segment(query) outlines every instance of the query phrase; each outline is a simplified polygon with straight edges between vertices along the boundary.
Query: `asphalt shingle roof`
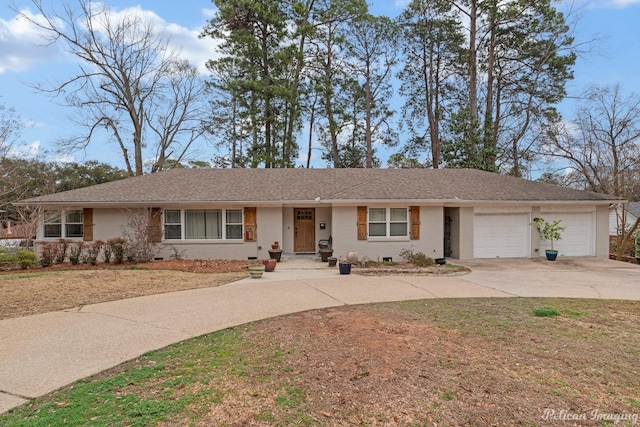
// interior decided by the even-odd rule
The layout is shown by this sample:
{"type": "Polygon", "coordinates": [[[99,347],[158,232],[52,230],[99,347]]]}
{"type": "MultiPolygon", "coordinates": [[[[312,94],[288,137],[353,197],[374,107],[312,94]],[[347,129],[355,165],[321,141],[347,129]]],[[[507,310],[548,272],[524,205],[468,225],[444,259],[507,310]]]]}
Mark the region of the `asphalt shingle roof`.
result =
{"type": "Polygon", "coordinates": [[[88,205],[95,204],[161,204],[217,202],[286,202],[315,201],[318,197],[323,201],[374,200],[493,201],[614,201],[619,198],[602,194],[566,188],[546,183],[538,182],[471,169],[231,169],[175,169],[167,171],[136,177],[25,200],[19,204],[43,203],[88,205]]]}
{"type": "Polygon", "coordinates": [[[633,216],[638,217],[640,216],[640,202],[630,202],[628,205],[628,212],[632,214],[633,216]]]}

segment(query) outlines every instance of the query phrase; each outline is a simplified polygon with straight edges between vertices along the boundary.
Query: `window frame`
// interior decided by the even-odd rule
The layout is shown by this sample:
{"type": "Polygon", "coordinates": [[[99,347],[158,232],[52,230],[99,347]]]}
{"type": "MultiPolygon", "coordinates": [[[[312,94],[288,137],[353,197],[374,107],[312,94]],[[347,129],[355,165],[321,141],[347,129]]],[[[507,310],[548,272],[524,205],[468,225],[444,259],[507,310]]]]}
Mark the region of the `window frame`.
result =
{"type": "Polygon", "coordinates": [[[368,240],[375,241],[406,241],[410,240],[410,208],[405,206],[389,206],[385,207],[379,206],[369,206],[367,209],[367,232],[368,240]],[[372,235],[371,230],[371,225],[378,226],[384,223],[385,235],[372,235]],[[400,235],[392,235],[392,224],[404,224],[404,234],[400,235]],[[392,214],[393,210],[400,210],[404,211],[404,220],[394,220],[392,214]],[[375,213],[384,212],[384,220],[378,219],[376,218],[372,221],[372,209],[375,213]]]}
{"type": "Polygon", "coordinates": [[[409,208],[391,207],[389,209],[388,234],[389,238],[402,238],[409,237],[409,208]],[[395,224],[404,224],[405,227],[404,234],[399,235],[397,234],[392,234],[392,226],[395,224]],[[402,210],[404,213],[404,219],[400,221],[393,219],[392,210],[396,210],[398,211],[402,210]]]}
{"type": "Polygon", "coordinates": [[[224,209],[224,240],[243,240],[244,236],[244,209],[224,209]],[[229,222],[229,212],[234,212],[239,213],[239,222],[229,222]],[[240,231],[237,237],[230,238],[229,228],[233,227],[237,228],[239,225],[240,231]]]}
{"type": "Polygon", "coordinates": [[[82,239],[84,236],[84,209],[53,209],[51,210],[45,210],[43,215],[42,232],[43,239],[61,239],[65,238],[76,239],[82,239]],[[70,215],[74,213],[80,215],[80,222],[70,221],[70,215]],[[69,226],[73,226],[77,227],[78,232],[74,233],[69,232],[69,226]],[[51,229],[57,229],[57,232],[51,233],[51,229]]]}
{"type": "Polygon", "coordinates": [[[64,221],[64,233],[66,238],[84,238],[84,215],[82,209],[71,209],[66,211],[65,210],[64,221]],[[70,221],[70,214],[79,214],[79,221],[74,222],[70,221]],[[78,232],[74,233],[70,233],[70,226],[78,227],[78,232]]]}
{"type": "Polygon", "coordinates": [[[368,230],[368,236],[371,238],[384,238],[388,237],[388,208],[374,207],[369,207],[368,210],[367,226],[368,230]],[[377,226],[376,229],[383,225],[385,230],[384,235],[372,233],[372,225],[377,226]],[[373,210],[376,214],[376,218],[380,211],[384,217],[381,219],[371,219],[375,216],[372,213],[373,210]]]}
{"type": "Polygon", "coordinates": [[[174,242],[180,241],[185,242],[200,242],[204,243],[219,242],[244,242],[244,208],[180,208],[178,209],[163,209],[163,240],[174,242]],[[203,211],[206,218],[207,212],[218,212],[220,221],[220,237],[210,238],[187,238],[187,212],[203,211]],[[173,227],[180,227],[180,238],[167,238],[166,226],[173,227]],[[165,211],[175,211],[179,212],[180,223],[171,222],[167,222],[165,211]],[[229,212],[235,212],[239,213],[239,222],[227,222],[229,212]],[[230,233],[228,227],[237,227],[240,226],[240,232],[238,236],[233,238],[228,237],[230,233]]]}
{"type": "Polygon", "coordinates": [[[45,210],[43,216],[43,238],[63,238],[63,231],[64,229],[62,220],[64,211],[60,210],[45,210]],[[59,232],[51,234],[50,231],[54,226],[59,232]]]}
{"type": "Polygon", "coordinates": [[[182,209],[163,209],[163,239],[168,240],[183,240],[182,226],[183,220],[182,213],[182,209]],[[167,232],[167,227],[177,227],[179,232],[177,237],[167,237],[168,233],[167,232]],[[177,212],[178,216],[178,222],[168,222],[167,217],[167,212],[177,212]]]}

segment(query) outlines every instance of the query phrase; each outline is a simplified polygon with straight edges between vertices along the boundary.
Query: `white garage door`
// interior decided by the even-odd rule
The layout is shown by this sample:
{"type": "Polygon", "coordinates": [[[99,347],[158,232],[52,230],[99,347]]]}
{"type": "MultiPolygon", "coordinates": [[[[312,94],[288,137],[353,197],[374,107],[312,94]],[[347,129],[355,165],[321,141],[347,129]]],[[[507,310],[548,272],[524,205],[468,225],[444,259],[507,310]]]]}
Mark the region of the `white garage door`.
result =
{"type": "Polygon", "coordinates": [[[527,213],[516,213],[512,214],[474,214],[474,258],[492,258],[501,257],[505,258],[524,257],[529,257],[530,235],[530,215],[527,213]]]}
{"type": "MultiPolygon", "coordinates": [[[[542,213],[542,217],[547,221],[561,220],[560,225],[567,228],[562,232],[562,239],[558,241],[554,241],[554,249],[558,250],[560,256],[595,256],[595,228],[594,213],[590,212],[584,213],[542,213]]],[[[541,256],[544,256],[544,250],[550,249],[550,243],[547,241],[541,241],[541,256]]]]}

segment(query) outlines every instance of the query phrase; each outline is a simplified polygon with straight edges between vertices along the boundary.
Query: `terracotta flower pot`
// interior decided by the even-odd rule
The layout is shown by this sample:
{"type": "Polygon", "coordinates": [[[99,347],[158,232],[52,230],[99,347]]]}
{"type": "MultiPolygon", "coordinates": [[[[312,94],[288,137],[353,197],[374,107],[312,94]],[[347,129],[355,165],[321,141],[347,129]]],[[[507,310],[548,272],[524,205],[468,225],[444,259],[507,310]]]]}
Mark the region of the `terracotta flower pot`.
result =
{"type": "Polygon", "coordinates": [[[331,249],[320,249],[319,253],[321,257],[321,261],[323,262],[327,262],[329,257],[332,257],[333,253],[333,250],[331,249]]]}
{"type": "Polygon", "coordinates": [[[271,259],[267,259],[263,260],[263,263],[265,267],[265,272],[273,272],[275,269],[277,264],[277,260],[272,258],[271,259]]]}

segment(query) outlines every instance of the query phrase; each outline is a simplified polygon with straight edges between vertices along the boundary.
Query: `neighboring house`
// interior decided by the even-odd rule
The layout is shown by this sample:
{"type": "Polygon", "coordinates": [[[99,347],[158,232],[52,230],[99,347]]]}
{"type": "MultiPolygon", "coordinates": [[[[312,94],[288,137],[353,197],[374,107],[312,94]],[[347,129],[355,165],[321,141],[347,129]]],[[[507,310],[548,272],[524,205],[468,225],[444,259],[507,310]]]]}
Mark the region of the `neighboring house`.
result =
{"type": "Polygon", "coordinates": [[[632,226],[640,215],[640,202],[631,202],[625,205],[620,204],[615,204],[610,207],[609,214],[609,236],[617,236],[619,231],[622,229],[623,215],[627,229],[632,226]]]}
{"type": "Polygon", "coordinates": [[[17,247],[21,245],[26,245],[28,241],[34,240],[34,228],[32,224],[20,222],[14,222],[3,215],[4,211],[0,211],[0,246],[6,246],[17,247]]]}
{"type": "Polygon", "coordinates": [[[411,249],[433,258],[446,257],[461,258],[540,257],[549,243],[540,241],[531,219],[539,217],[549,220],[561,219],[566,228],[562,240],[554,243],[561,256],[587,256],[608,257],[608,225],[609,205],[624,202],[616,197],[481,171],[466,169],[176,169],[20,201],[20,205],[38,205],[46,210],[38,227],[37,243],[65,238],[88,241],[120,237],[127,222],[127,211],[143,209],[148,214],[154,231],[150,234],[158,244],[158,258],[168,258],[178,250],[186,259],[266,259],[273,242],[278,240],[285,253],[316,253],[318,240],[331,238],[335,256],[344,258],[349,251],[376,261],[388,256],[397,261],[402,250],[411,249]]]}

